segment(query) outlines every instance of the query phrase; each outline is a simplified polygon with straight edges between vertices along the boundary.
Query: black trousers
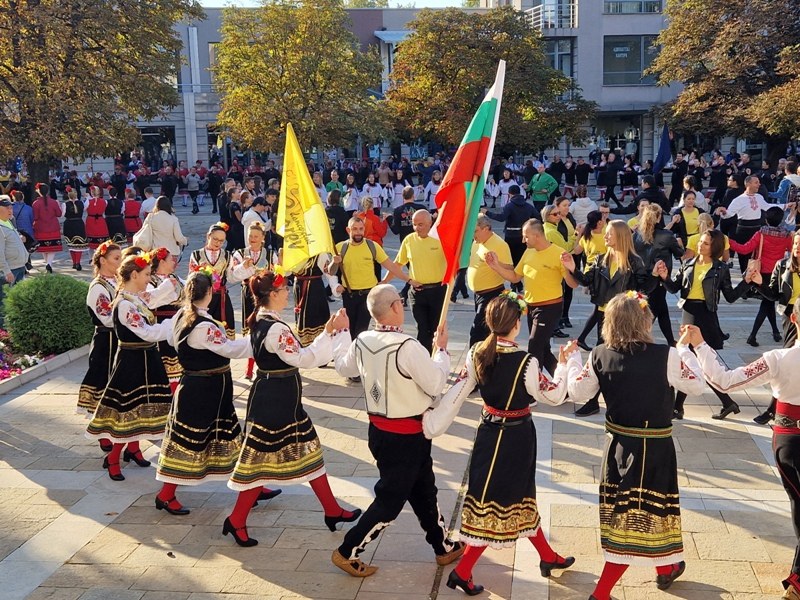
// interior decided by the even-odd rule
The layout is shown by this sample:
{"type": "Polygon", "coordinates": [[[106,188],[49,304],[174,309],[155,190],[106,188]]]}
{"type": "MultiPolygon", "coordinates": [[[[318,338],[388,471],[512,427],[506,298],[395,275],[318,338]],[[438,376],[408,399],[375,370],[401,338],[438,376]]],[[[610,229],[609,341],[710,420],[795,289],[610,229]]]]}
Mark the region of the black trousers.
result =
{"type": "Polygon", "coordinates": [[[351,560],[359,557],[369,543],[396,519],[408,500],[426,535],[426,540],[433,548],[437,555],[445,554],[453,549],[454,545],[446,539],[446,524],[438,509],[437,494],[431,456],[431,441],[426,439],[423,434],[399,434],[382,431],[370,423],[368,435],[368,446],[377,463],[379,479],[374,488],[376,498],[360,518],[354,527],[348,530],[338,550],[346,558],[351,560]]]}
{"type": "Polygon", "coordinates": [[[595,327],[597,327],[597,344],[603,343],[602,336],[602,321],[603,313],[595,304],[593,311],[590,315],[577,339],[585,344],[588,336],[595,327]]]}
{"type": "Polygon", "coordinates": [[[794,531],[798,541],[792,566],[791,573],[800,575],[800,438],[800,434],[782,434],[774,433],[773,438],[773,451],[783,486],[789,497],[792,520],[794,531]]]}
{"type": "Polygon", "coordinates": [[[568,285],[565,280],[562,283],[563,305],[561,318],[567,320],[569,319],[569,312],[573,298],[573,288],[568,285]]]}
{"type": "Polygon", "coordinates": [[[476,343],[483,341],[488,337],[490,332],[485,320],[485,312],[487,304],[493,299],[499,296],[505,290],[504,285],[494,289],[481,292],[474,291],[474,301],[476,313],[470,330],[469,345],[471,347],[476,343]]]}
{"type": "Polygon", "coordinates": [[[650,308],[668,345],[675,346],[676,342],[674,336],[671,325],[669,309],[666,300],[666,290],[660,282],[655,289],[651,293],[648,298],[650,308]]]}
{"type": "Polygon", "coordinates": [[[347,315],[350,322],[350,330],[351,338],[354,339],[362,332],[368,329],[371,317],[367,308],[367,293],[363,293],[353,292],[345,290],[342,294],[342,301],[347,315]]]}
{"type": "Polygon", "coordinates": [[[557,360],[550,348],[550,340],[559,323],[562,313],[563,301],[552,304],[540,306],[528,306],[527,318],[530,335],[528,345],[528,352],[538,361],[540,368],[545,368],[552,376],[557,365],[557,360]]]}
{"type": "MultiPolygon", "coordinates": [[[[759,230],[761,226],[761,220],[739,220],[735,232],[734,239],[739,243],[743,244],[748,242],[759,230]]],[[[752,255],[752,253],[746,254],[737,253],[741,273],[744,274],[747,268],[748,262],[752,255]]]]}
{"type": "MultiPolygon", "coordinates": [[[[510,237],[506,236],[505,240],[509,246],[513,266],[517,265],[527,248],[526,244],[522,241],[521,237],[510,237]]],[[[521,293],[523,290],[523,284],[520,279],[520,282],[511,284],[511,289],[516,292],[521,293]]]]}
{"type": "Polygon", "coordinates": [[[417,324],[417,340],[430,352],[433,346],[433,337],[440,319],[443,305],[446,299],[447,286],[439,285],[438,287],[426,288],[420,290],[410,289],[409,294],[409,302],[413,316],[417,324]]]}
{"type": "Polygon", "coordinates": [[[466,283],[466,277],[467,269],[463,268],[458,270],[454,283],[452,290],[451,298],[455,300],[460,292],[464,298],[468,298],[468,289],[466,283]]]}

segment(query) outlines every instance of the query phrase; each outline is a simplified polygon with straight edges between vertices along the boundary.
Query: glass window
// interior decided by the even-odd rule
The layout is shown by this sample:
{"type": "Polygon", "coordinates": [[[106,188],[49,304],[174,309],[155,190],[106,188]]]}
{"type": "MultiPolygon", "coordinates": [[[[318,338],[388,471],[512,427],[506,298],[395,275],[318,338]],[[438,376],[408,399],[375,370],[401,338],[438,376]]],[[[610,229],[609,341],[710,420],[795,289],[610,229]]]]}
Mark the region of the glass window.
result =
{"type": "Polygon", "coordinates": [[[650,13],[658,13],[662,12],[662,0],[617,0],[615,1],[604,1],[604,13],[609,14],[627,14],[650,13]]]}
{"type": "Polygon", "coordinates": [[[571,78],[573,74],[572,68],[573,38],[557,38],[546,40],[546,52],[548,64],[553,68],[562,71],[566,76],[571,78]]]}
{"type": "Polygon", "coordinates": [[[643,72],[652,62],[657,54],[658,48],[654,44],[656,36],[606,36],[604,40],[603,85],[652,85],[656,82],[653,76],[643,76],[643,72]]]}

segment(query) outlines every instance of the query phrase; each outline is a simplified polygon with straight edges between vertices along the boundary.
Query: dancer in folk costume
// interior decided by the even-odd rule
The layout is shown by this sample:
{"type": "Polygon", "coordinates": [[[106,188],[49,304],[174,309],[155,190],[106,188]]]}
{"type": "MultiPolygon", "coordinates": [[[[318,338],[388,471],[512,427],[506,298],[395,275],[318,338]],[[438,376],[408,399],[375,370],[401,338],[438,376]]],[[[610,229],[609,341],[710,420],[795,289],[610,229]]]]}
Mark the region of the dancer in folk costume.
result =
{"type": "MultiPolygon", "coordinates": [[[[112,303],[116,295],[117,280],[116,273],[121,261],[121,250],[118,245],[108,241],[98,247],[92,258],[95,277],[90,284],[86,302],[90,317],[95,328],[89,354],[89,367],[79,389],[78,402],[78,411],[93,415],[108,383],[117,347],[117,339],[114,329],[112,303]]],[[[109,438],[100,438],[99,443],[103,451],[110,452],[113,446],[109,438]]]]}
{"type": "Polygon", "coordinates": [[[602,328],[603,343],[592,350],[583,369],[570,363],[568,393],[574,399],[588,399],[601,392],[606,402],[606,431],[610,434],[605,449],[600,487],[600,517],[601,543],[606,563],[591,600],[609,600],[612,589],[630,565],[655,567],[657,574],[657,587],[664,591],[684,572],[683,549],[676,454],[672,436],[673,387],[693,396],[703,393],[705,385],[697,359],[684,344],[688,343],[686,334],[681,335],[677,349],[654,343],[652,337],[653,318],[645,296],[635,290],[617,295],[606,304],[602,328]]]}
{"type": "Polygon", "coordinates": [[[190,258],[189,267],[190,271],[196,270],[204,265],[210,265],[213,271],[220,277],[221,281],[218,291],[214,292],[212,301],[208,310],[211,316],[224,324],[227,336],[233,340],[235,336],[235,318],[232,303],[228,294],[227,285],[232,274],[233,266],[230,253],[223,248],[229,226],[221,221],[209,226],[206,236],[206,243],[203,248],[193,251],[190,258]]]}
{"type": "MultiPolygon", "coordinates": [[[[539,400],[556,406],[565,402],[567,386],[567,358],[575,347],[574,343],[561,350],[552,380],[543,372],[536,358],[518,347],[515,340],[521,328],[521,316],[527,312],[527,305],[522,295],[504,291],[499,297],[489,301],[485,315],[490,334],[486,340],[473,346],[466,359],[466,385],[454,386],[442,400],[442,405],[451,402],[450,396],[459,396],[461,401],[478,385],[484,405],[470,461],[469,484],[462,511],[460,539],[468,545],[458,564],[448,577],[447,586],[453,589],[459,587],[468,595],[477,595],[484,587],[471,582],[474,565],[487,547],[499,548],[514,547],[518,538],[527,537],[539,553],[541,576],[548,577],[553,569],[568,569],[576,560],[572,557],[561,558],[550,546],[540,526],[535,484],[537,443],[536,429],[531,418],[531,403],[539,400]]],[[[575,366],[580,369],[580,361],[575,357],[575,366]]]]}
{"type": "Polygon", "coordinates": [[[66,186],[65,190],[66,194],[66,198],[62,208],[65,219],[63,223],[63,236],[66,240],[70,255],[73,264],[73,268],[78,271],[82,271],[81,260],[81,256],[88,248],[86,229],[83,218],[84,208],[84,204],[78,197],[78,191],[66,186]]]}
{"type": "Polygon", "coordinates": [[[127,237],[123,214],[123,200],[117,196],[117,192],[115,188],[109,187],[109,198],[106,205],[105,214],[106,224],[108,228],[108,236],[113,242],[123,246],[127,244],[127,237]]]}
{"type": "Polygon", "coordinates": [[[328,363],[338,348],[346,346],[351,341],[347,331],[348,321],[342,310],[329,320],[324,331],[309,347],[303,347],[288,325],[281,320],[280,312],[288,306],[289,294],[284,276],[273,271],[250,277],[251,290],[257,302],[258,310],[249,317],[252,350],[259,371],[249,394],[243,449],[227,487],[240,492],[232,513],[224,522],[223,534],[231,533],[240,546],[252,546],[258,543],[247,535],[247,517],[254,503],[264,492],[263,485],[271,483],[309,483],[324,509],[324,521],[332,532],[337,524],[356,520],[362,512],[358,509],[352,511],[344,510],[333,496],[325,471],[321,444],[313,425],[302,405],[302,384],[298,369],[317,367],[328,363]]]}
{"type": "Polygon", "coordinates": [[[118,346],[109,380],[87,430],[87,438],[110,438],[114,446],[103,463],[113,481],[125,480],[119,465],[123,448],[127,445],[123,458],[126,462],[132,460],[142,467],[150,466],[150,462],[144,459],[139,448],[139,441],[159,439],[163,436],[172,398],[169,382],[156,343],[169,338],[171,324],[170,319],[157,325],[156,318],[140,296],[145,291],[151,276],[151,261],[149,253],[125,256],[118,270],[118,293],[112,309],[114,330],[118,340],[118,346]]]}
{"type": "Polygon", "coordinates": [[[320,334],[324,329],[330,315],[325,286],[325,281],[334,294],[339,285],[338,277],[326,273],[322,270],[332,262],[331,254],[323,253],[311,258],[293,269],[295,273],[294,295],[295,303],[295,317],[297,336],[304,347],[310,345],[320,334]]]}
{"type": "Polygon", "coordinates": [[[230,365],[230,358],[242,358],[250,355],[250,339],[229,340],[222,326],[211,318],[207,308],[212,299],[214,286],[220,284],[219,278],[208,265],[200,270],[190,274],[186,283],[182,305],[173,322],[172,337],[183,371],[174,399],[158,461],[156,479],[164,483],[155,500],[155,507],[175,515],[184,515],[190,512],[175,498],[178,485],[198,485],[206,481],[227,481],[232,473],[240,454],[243,434],[233,404],[233,388],[230,365]]]}
{"type": "Polygon", "coordinates": [[[52,261],[55,254],[63,250],[61,228],[59,222],[59,218],[62,214],[59,202],[49,197],[49,185],[40,183],[36,185],[35,192],[37,196],[32,205],[34,215],[33,232],[38,244],[38,250],[43,256],[46,262],[46,271],[52,274],[52,261]]]}
{"type": "Polygon", "coordinates": [[[135,190],[129,189],[125,191],[124,209],[123,207],[124,219],[124,224],[128,243],[133,244],[133,236],[142,228],[142,220],[140,215],[141,211],[141,202],[137,199],[135,190]]]}
{"type": "MultiPolygon", "coordinates": [[[[688,325],[682,328],[688,332],[688,342],[693,346],[705,377],[711,386],[724,392],[747,389],[769,384],[776,399],[772,447],[779,474],[789,498],[794,534],[798,541],[790,573],[782,583],[785,591],[782,597],[787,600],[800,600],[800,371],[797,367],[800,362],[800,345],[795,331],[795,342],[791,346],[765,352],[763,356],[750,364],[734,369],[728,369],[712,347],[705,343],[700,327],[688,325]]],[[[800,319],[800,302],[795,302],[788,317],[792,326],[797,330],[800,319]]]]}
{"type": "MultiPolygon", "coordinates": [[[[146,293],[150,295],[148,305],[152,307],[158,323],[162,322],[174,316],[181,307],[184,283],[175,273],[177,258],[164,247],[153,250],[152,255],[151,276],[146,293]]],[[[178,359],[177,350],[166,340],[158,342],[159,353],[169,380],[171,390],[174,394],[183,371],[178,359]]]]}
{"type": "MultiPolygon", "coordinates": [[[[267,231],[263,223],[255,221],[248,228],[248,248],[234,251],[231,259],[233,264],[232,280],[241,281],[241,311],[242,335],[246,336],[250,333],[246,321],[255,309],[255,302],[249,287],[249,279],[257,272],[269,268],[273,262],[273,249],[265,244],[267,231]]],[[[250,356],[247,366],[246,379],[252,379],[255,360],[250,356]]]]}
{"type": "Polygon", "coordinates": [[[87,217],[85,226],[88,245],[90,249],[96,249],[104,242],[109,239],[109,233],[107,224],[105,218],[105,212],[107,204],[103,196],[103,192],[101,188],[97,186],[90,186],[90,196],[86,210],[87,217]]]}

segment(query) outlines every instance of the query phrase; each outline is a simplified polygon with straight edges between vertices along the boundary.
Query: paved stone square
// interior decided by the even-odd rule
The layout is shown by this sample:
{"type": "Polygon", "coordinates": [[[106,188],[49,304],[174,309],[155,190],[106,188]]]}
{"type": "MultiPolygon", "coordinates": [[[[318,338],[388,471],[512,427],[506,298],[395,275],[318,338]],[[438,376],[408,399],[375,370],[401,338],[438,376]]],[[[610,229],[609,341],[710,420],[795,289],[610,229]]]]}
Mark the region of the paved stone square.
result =
{"type": "MultiPolygon", "coordinates": [[[[450,568],[439,569],[409,508],[368,548],[365,559],[381,569],[366,581],[348,577],[329,562],[343,535],[326,530],[320,505],[307,485],[285,487],[282,495],[252,510],[248,532],[260,541],[256,548],[240,548],[220,532],[236,497],[223,483],[179,489],[179,498],[193,513],[179,518],[154,509],[155,469],[124,466],[125,482],[112,482],[102,468],[102,452],[83,436],[87,420],[75,413],[77,390],[87,365],[84,358],[0,397],[0,598],[43,600],[228,600],[301,598],[355,600],[421,599],[460,596],[443,585],[450,568]]],[[[750,420],[770,402],[768,389],[734,395],[743,412],[722,422],[711,420],[718,399],[709,391],[686,402],[686,419],[675,426],[687,571],[667,592],[657,591],[651,570],[631,568],[613,595],[620,600],[648,600],[670,596],[694,600],[778,600],[795,545],[786,496],[777,477],[771,453],[769,428],[756,425],[750,420]]],[[[570,401],[562,407],[537,406],[533,415],[538,434],[537,494],[544,527],[558,553],[577,556],[575,567],[548,581],[539,576],[538,557],[527,539],[508,551],[487,551],[474,570],[475,581],[487,586],[482,598],[586,600],[602,568],[597,508],[597,487],[604,438],[602,414],[586,419],[574,418],[570,401]]],[[[367,508],[378,473],[366,444],[367,422],[361,387],[346,382],[329,367],[304,372],[306,407],[321,437],[333,491],[347,506],[367,508]]],[[[440,507],[453,527],[457,524],[459,499],[480,409],[479,398],[471,397],[448,432],[433,443],[440,507]]],[[[721,307],[722,327],[732,336],[721,356],[732,366],[754,359],[758,351],[744,344],[758,301],[751,300],[721,307]]],[[[450,306],[449,321],[454,370],[462,364],[473,307],[469,299],[450,306]]],[[[178,207],[192,249],[200,246],[203,232],[212,220],[208,203],[197,218],[178,207]]],[[[236,406],[243,417],[249,382],[243,378],[245,361],[233,361],[236,406]]],[[[577,290],[571,316],[574,336],[590,312],[588,296],[577,290]]],[[[144,456],[154,461],[158,447],[143,443],[144,456]]],[[[777,347],[762,328],[762,350],[777,347]]],[[[69,260],[65,252],[56,268],[66,272],[69,260]]],[[[673,309],[673,326],[678,326],[678,310],[673,309]]],[[[397,249],[394,236],[386,246],[397,249]]]]}

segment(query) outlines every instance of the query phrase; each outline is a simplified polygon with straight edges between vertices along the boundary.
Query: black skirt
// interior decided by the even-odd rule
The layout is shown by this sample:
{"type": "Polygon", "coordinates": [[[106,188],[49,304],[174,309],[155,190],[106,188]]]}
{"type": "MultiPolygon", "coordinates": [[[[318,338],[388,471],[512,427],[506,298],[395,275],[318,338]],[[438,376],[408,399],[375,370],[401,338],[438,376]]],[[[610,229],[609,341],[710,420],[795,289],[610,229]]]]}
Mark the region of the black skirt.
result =
{"type": "Polygon", "coordinates": [[[540,517],[535,499],[536,495],[535,476],[537,439],[534,424],[529,416],[502,426],[484,421],[479,426],[469,467],[469,487],[464,501],[459,538],[470,545],[500,547],[513,546],[519,537],[529,537],[535,535],[540,525],[540,517]]]}
{"type": "Polygon", "coordinates": [[[95,328],[89,355],[89,367],[80,387],[77,407],[79,413],[86,412],[90,415],[93,415],[108,383],[111,373],[111,369],[117,348],[117,337],[110,328],[95,328]]]}
{"type": "Polygon", "coordinates": [[[297,335],[303,347],[310,345],[324,330],[325,325],[330,317],[330,310],[326,295],[322,277],[318,276],[307,277],[298,275],[295,279],[294,293],[295,299],[295,312],[297,335]]]}
{"type": "Polygon", "coordinates": [[[88,249],[88,241],[86,235],[85,225],[83,219],[79,218],[66,218],[63,224],[63,236],[66,240],[68,247],[70,251],[83,251],[88,249]]]}
{"type": "Polygon", "coordinates": [[[302,406],[302,386],[299,374],[295,371],[292,376],[280,378],[259,374],[252,386],[248,400],[248,408],[243,449],[227,487],[241,491],[268,485],[286,483],[301,483],[315,479],[325,473],[321,444],[312,422],[302,406]]]}
{"type": "Polygon", "coordinates": [[[214,320],[224,323],[225,332],[229,339],[235,339],[235,314],[228,290],[223,286],[219,292],[214,292],[208,308],[208,312],[214,320]]]}
{"type": "Polygon", "coordinates": [[[123,215],[106,215],[106,222],[108,229],[108,238],[114,243],[120,245],[126,245],[127,241],[127,233],[125,227],[123,215]]]}
{"type": "Polygon", "coordinates": [[[197,485],[204,481],[227,481],[238,460],[242,444],[242,433],[233,404],[233,387],[230,367],[221,371],[203,375],[184,373],[178,387],[159,456],[156,480],[182,485],[197,485]]]}
{"type": "Polygon", "coordinates": [[[249,328],[246,324],[247,319],[255,309],[255,303],[253,295],[249,288],[249,279],[242,282],[241,291],[241,328],[242,336],[247,336],[250,332],[249,328]]]}
{"type": "Polygon", "coordinates": [[[717,313],[709,311],[704,300],[686,300],[683,306],[682,320],[682,324],[688,324],[695,325],[699,328],[706,343],[713,349],[718,350],[723,348],[724,342],[721,329],[719,323],[717,313]]]}
{"type": "Polygon", "coordinates": [[[87,438],[109,438],[115,443],[125,443],[143,440],[155,440],[163,437],[172,398],[168,379],[156,344],[142,344],[134,347],[119,345],[116,353],[110,378],[87,430],[87,438]]]}

